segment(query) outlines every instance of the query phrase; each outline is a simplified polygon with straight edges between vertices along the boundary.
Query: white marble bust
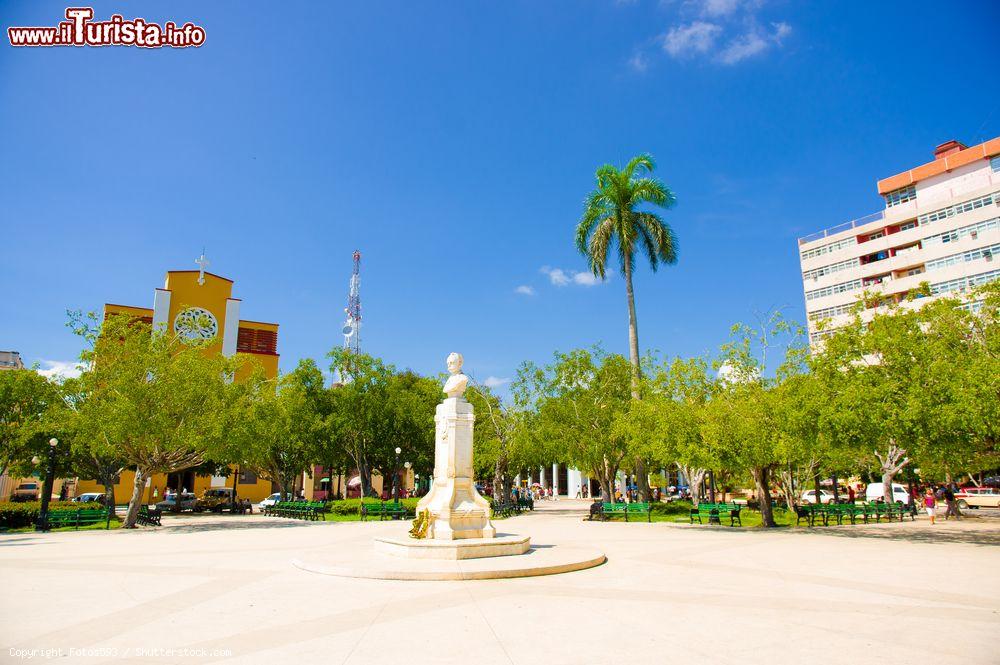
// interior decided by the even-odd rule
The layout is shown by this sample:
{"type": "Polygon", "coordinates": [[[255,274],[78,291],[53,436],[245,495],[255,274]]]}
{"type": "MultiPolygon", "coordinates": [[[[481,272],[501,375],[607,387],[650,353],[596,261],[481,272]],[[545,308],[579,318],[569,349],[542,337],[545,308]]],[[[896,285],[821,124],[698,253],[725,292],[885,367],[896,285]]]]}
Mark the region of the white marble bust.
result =
{"type": "Polygon", "coordinates": [[[447,369],[451,375],[443,386],[443,390],[449,398],[461,398],[468,384],[468,377],[461,373],[463,358],[461,354],[454,352],[447,357],[447,369]]]}

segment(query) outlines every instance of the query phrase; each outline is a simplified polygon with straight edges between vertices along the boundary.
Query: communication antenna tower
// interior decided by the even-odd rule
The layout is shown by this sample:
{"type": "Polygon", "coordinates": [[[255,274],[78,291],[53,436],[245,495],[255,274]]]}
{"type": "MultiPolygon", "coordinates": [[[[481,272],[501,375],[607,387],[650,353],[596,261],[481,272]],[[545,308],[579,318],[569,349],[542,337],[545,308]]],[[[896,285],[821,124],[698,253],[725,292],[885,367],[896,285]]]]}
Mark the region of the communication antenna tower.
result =
{"type": "Polygon", "coordinates": [[[356,250],[353,254],[353,269],[350,282],[348,304],[345,309],[346,320],[342,330],[344,337],[344,348],[356,354],[361,353],[360,331],[362,316],[360,294],[360,266],[361,252],[356,250]]]}

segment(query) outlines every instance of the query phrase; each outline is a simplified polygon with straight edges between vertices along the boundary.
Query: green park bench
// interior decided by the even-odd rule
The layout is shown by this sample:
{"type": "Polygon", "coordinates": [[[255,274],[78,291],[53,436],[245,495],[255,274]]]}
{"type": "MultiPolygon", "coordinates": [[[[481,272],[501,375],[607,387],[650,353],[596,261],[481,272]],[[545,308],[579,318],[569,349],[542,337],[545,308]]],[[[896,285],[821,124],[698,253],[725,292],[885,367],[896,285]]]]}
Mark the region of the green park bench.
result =
{"type": "Polygon", "coordinates": [[[520,502],[515,501],[513,502],[491,502],[491,508],[493,515],[499,518],[506,518],[521,512],[520,502]]]}
{"type": "Polygon", "coordinates": [[[741,519],[741,505],[734,503],[707,503],[701,502],[697,508],[692,508],[689,513],[689,520],[692,525],[696,519],[699,524],[704,524],[703,518],[707,518],[710,525],[714,523],[721,524],[722,517],[728,517],[730,521],[730,526],[742,526],[741,519]]]}
{"type": "Polygon", "coordinates": [[[161,521],[162,511],[156,508],[150,509],[147,505],[142,505],[139,509],[137,517],[137,522],[142,525],[147,526],[161,526],[161,521]]]}
{"type": "MultiPolygon", "coordinates": [[[[599,510],[592,510],[590,520],[597,516],[604,522],[616,515],[620,515],[624,516],[626,522],[630,521],[628,515],[646,515],[647,522],[651,522],[651,504],[647,502],[617,503],[606,502],[599,503],[599,510]]],[[[598,504],[594,504],[596,509],[598,504]]]]}
{"type": "Polygon", "coordinates": [[[106,528],[110,528],[110,511],[103,508],[81,508],[79,509],[58,509],[50,511],[48,517],[48,523],[50,528],[56,528],[73,526],[78,529],[81,526],[96,524],[102,522],[106,522],[106,528]]]}
{"type": "Polygon", "coordinates": [[[362,502],[360,512],[362,521],[366,521],[369,517],[373,518],[377,516],[381,521],[387,518],[394,519],[403,519],[407,517],[409,512],[403,505],[393,502],[383,501],[379,503],[371,502],[362,502]]]}
{"type": "Polygon", "coordinates": [[[282,501],[275,504],[264,509],[263,514],[267,516],[272,516],[315,521],[321,519],[325,521],[326,507],[323,502],[295,501],[282,501]]]}

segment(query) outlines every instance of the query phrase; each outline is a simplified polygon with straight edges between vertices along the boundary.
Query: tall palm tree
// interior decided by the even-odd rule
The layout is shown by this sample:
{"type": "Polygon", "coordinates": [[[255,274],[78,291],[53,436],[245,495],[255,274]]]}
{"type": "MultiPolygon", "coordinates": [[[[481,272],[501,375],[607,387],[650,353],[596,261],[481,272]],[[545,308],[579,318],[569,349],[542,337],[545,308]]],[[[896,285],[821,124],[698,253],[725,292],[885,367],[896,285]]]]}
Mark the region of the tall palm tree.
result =
{"type": "Polygon", "coordinates": [[[654,212],[638,209],[644,205],[668,209],[676,203],[675,195],[663,182],[650,176],[655,167],[654,159],[648,154],[640,154],[630,160],[622,170],[607,164],[596,170],[596,187],[585,200],[585,211],[576,229],[576,243],[580,252],[588,258],[590,269],[595,276],[605,279],[609,250],[616,245],[621,272],[625,280],[629,315],[629,351],[633,377],[632,384],[633,398],[638,398],[640,371],[638,336],[632,277],[634,271],[637,248],[649,259],[651,269],[655,272],[660,264],[674,264],[677,260],[678,243],[673,229],[654,212]]]}

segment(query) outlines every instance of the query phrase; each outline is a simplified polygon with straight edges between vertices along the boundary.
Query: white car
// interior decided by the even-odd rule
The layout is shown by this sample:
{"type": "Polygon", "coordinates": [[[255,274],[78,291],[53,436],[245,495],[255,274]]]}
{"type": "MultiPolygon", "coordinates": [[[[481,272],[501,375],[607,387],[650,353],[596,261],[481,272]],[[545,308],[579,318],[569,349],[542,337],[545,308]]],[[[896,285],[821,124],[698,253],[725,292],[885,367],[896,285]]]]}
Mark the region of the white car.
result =
{"type": "Polygon", "coordinates": [[[960,509],[977,508],[1000,508],[1000,490],[992,487],[974,487],[970,486],[961,488],[955,495],[958,505],[960,509]]]}
{"type": "MultiPolygon", "coordinates": [[[[802,493],[801,500],[805,503],[813,504],[817,503],[815,490],[808,490],[802,493]]],[[[833,502],[834,498],[833,494],[825,490],[820,490],[819,502],[823,504],[828,504],[833,502]]]]}
{"type": "MultiPolygon", "coordinates": [[[[895,503],[910,504],[910,495],[906,488],[902,485],[897,483],[892,483],[892,497],[895,503]]],[[[866,502],[875,502],[883,498],[883,483],[879,482],[867,484],[866,493],[866,502]]]]}
{"type": "Polygon", "coordinates": [[[88,503],[92,502],[96,502],[100,503],[104,501],[105,494],[101,492],[90,492],[81,494],[73,498],[72,502],[88,503]]]}
{"type": "Polygon", "coordinates": [[[273,493],[264,499],[258,504],[258,508],[261,509],[272,506],[276,503],[281,499],[281,492],[277,493],[273,493]]]}

